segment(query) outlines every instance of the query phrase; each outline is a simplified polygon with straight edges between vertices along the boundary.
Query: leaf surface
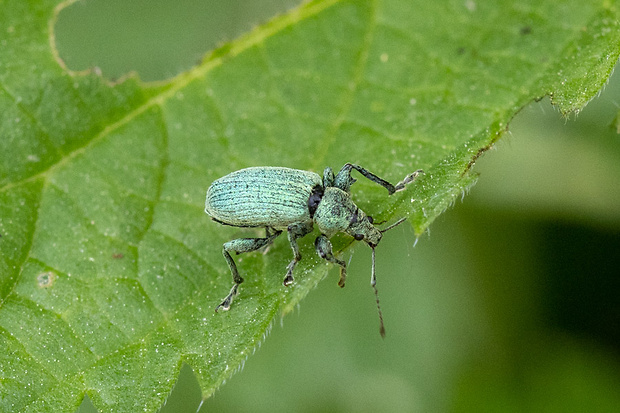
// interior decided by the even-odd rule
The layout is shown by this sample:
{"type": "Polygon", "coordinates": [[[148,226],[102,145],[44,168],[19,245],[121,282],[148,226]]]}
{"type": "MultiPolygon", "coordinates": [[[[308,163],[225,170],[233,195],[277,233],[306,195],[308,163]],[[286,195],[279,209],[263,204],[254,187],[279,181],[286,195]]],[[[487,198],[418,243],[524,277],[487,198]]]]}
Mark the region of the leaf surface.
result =
{"type": "MultiPolygon", "coordinates": [[[[501,136],[510,120],[526,103],[549,94],[562,112],[578,111],[602,88],[619,56],[620,38],[617,1],[513,2],[312,1],[209,53],[200,65],[162,84],[143,84],[134,76],[112,85],[94,73],[70,73],[57,58],[52,33],[57,13],[66,5],[51,1],[24,2],[12,0],[0,7],[0,154],[0,349],[0,394],[0,411],[71,411],[78,406],[86,392],[99,411],[155,411],[167,397],[184,362],[193,368],[207,397],[252,353],[275,319],[292,308],[327,274],[328,266],[315,256],[310,235],[300,243],[305,258],[296,270],[296,284],[288,289],[280,285],[292,252],[283,236],[265,255],[254,253],[235,257],[246,281],[230,312],[216,315],[213,310],[231,287],[230,271],[221,255],[221,243],[254,232],[216,225],[203,212],[204,193],[212,180],[246,166],[279,165],[322,172],[325,165],[337,169],[347,162],[358,163],[393,183],[419,167],[427,173],[402,192],[388,198],[385,190],[360,177],[351,192],[360,207],[379,221],[407,215],[418,235],[476,180],[471,170],[477,158],[501,136]]],[[[334,240],[339,250],[349,243],[344,236],[334,240]]]]}

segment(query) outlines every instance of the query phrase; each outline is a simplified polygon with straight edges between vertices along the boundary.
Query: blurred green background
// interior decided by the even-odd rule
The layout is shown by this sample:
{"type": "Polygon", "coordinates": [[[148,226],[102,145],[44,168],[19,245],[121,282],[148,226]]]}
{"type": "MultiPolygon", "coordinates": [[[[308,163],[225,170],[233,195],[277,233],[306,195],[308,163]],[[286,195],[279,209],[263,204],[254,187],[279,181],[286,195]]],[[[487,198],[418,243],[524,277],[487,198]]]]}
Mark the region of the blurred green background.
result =
{"type": "MultiPolygon", "coordinates": [[[[189,368],[184,368],[178,384],[162,412],[250,411],[255,412],[293,411],[420,412],[466,411],[511,412],[606,412],[617,411],[620,404],[620,142],[617,117],[620,111],[620,77],[615,75],[598,99],[590,103],[579,115],[566,120],[545,100],[525,107],[510,124],[510,132],[475,165],[481,179],[465,198],[445,213],[417,243],[411,230],[404,225],[387,234],[377,252],[378,281],[388,336],[382,341],[377,331],[377,315],[369,280],[370,252],[362,246],[354,250],[346,289],[337,288],[335,270],[302,304],[297,313],[286,316],[237,375],[201,405],[199,388],[189,368]]],[[[108,79],[117,79],[134,70],[146,81],[163,80],[197,64],[207,51],[298,3],[291,0],[234,1],[96,0],[78,2],[60,14],[55,32],[60,55],[72,71],[97,66],[108,79]]],[[[87,399],[79,412],[95,412],[87,399]]]]}

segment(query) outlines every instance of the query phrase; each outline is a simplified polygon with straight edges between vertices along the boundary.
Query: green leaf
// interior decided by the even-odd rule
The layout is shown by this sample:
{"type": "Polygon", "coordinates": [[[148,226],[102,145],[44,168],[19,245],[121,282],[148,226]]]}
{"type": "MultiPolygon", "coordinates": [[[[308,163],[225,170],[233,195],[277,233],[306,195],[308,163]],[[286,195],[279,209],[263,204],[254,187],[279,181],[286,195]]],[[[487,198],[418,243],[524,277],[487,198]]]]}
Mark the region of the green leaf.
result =
{"type": "MultiPolygon", "coordinates": [[[[273,321],[291,309],[327,274],[328,266],[314,255],[311,236],[301,242],[304,259],[297,269],[294,287],[280,286],[291,252],[282,236],[265,256],[255,252],[235,258],[246,281],[229,313],[215,314],[213,309],[232,286],[229,271],[220,251],[224,241],[253,232],[218,225],[203,213],[204,194],[211,181],[234,170],[251,165],[281,165],[320,172],[328,165],[338,169],[345,162],[357,162],[393,183],[419,167],[427,173],[406,190],[388,199],[384,190],[360,178],[352,193],[362,208],[380,220],[407,215],[418,235],[476,180],[472,168],[477,158],[503,134],[511,118],[528,102],[549,95],[562,112],[577,111],[600,91],[620,53],[620,12],[616,1],[524,2],[313,1],[281,16],[210,53],[198,67],[160,84],[145,84],[131,76],[113,85],[94,73],[69,73],[57,56],[52,33],[57,13],[71,3],[12,0],[0,7],[0,236],[0,361],[0,411],[74,411],[86,393],[100,411],[154,411],[165,401],[184,362],[194,369],[206,398],[235,371],[262,340],[273,321]]],[[[342,249],[349,241],[339,236],[336,244],[342,249]]]]}

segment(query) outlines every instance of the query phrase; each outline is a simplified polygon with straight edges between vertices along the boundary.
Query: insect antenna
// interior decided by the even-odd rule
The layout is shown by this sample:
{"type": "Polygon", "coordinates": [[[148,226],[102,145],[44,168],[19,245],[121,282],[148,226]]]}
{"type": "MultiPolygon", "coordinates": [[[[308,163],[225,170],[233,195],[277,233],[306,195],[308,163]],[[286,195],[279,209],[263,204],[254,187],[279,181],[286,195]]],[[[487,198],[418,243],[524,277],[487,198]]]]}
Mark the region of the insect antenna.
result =
{"type": "MultiPolygon", "coordinates": [[[[371,285],[373,288],[375,294],[377,309],[379,317],[380,327],[380,333],[383,338],[385,338],[386,332],[382,313],[379,299],[378,290],[376,286],[376,270],[375,247],[372,247],[372,256],[371,279],[371,285]]],[[[407,219],[404,217],[384,229],[380,230],[381,234],[395,227],[405,221],[407,219]]]]}
{"type": "Polygon", "coordinates": [[[384,323],[382,312],[380,306],[378,291],[376,284],[375,260],[375,248],[372,248],[372,259],[371,282],[371,286],[373,287],[376,299],[376,303],[379,317],[380,327],[380,333],[383,339],[386,334],[384,323]]]}

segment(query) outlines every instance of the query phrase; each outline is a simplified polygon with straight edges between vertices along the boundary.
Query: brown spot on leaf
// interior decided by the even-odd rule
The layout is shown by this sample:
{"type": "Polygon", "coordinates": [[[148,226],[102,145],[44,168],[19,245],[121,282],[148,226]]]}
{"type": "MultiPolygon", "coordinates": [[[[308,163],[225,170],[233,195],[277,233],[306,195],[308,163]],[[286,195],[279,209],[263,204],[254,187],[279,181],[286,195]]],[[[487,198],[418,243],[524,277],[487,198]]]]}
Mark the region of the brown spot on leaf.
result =
{"type": "Polygon", "coordinates": [[[37,283],[39,288],[48,288],[52,286],[57,278],[58,278],[56,274],[55,273],[51,271],[47,271],[47,272],[42,273],[37,276],[37,283]]]}

